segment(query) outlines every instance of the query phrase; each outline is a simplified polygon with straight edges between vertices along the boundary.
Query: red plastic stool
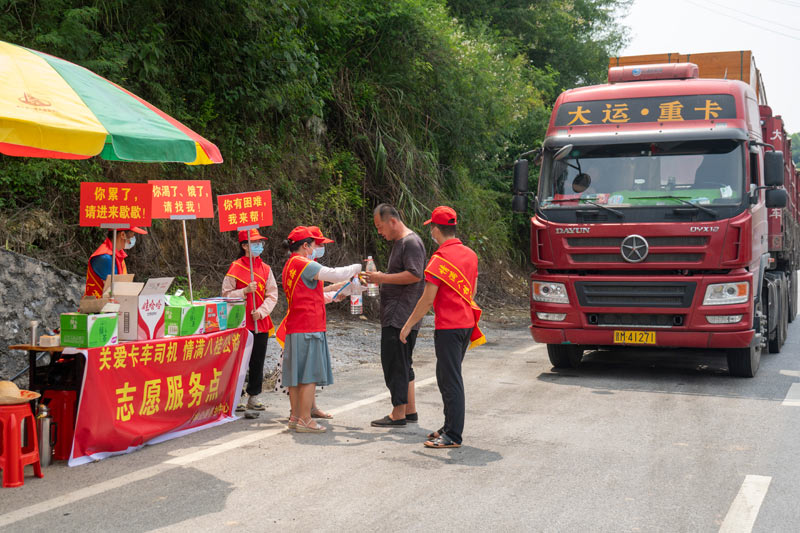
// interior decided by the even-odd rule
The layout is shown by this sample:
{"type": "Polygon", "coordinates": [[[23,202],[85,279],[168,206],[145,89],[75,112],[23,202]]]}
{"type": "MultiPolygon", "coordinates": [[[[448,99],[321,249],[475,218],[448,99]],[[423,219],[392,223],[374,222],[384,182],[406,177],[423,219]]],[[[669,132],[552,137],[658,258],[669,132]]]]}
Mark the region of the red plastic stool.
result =
{"type": "Polygon", "coordinates": [[[68,460],[70,455],[74,433],[76,413],[77,395],[76,391],[48,390],[44,392],[42,400],[50,400],[47,404],[55,425],[55,435],[54,460],[68,460]]]}
{"type": "Polygon", "coordinates": [[[33,464],[36,477],[42,478],[43,474],[41,469],[35,420],[29,403],[8,405],[0,405],[0,467],[2,471],[3,487],[15,487],[24,485],[24,465],[33,464]],[[21,441],[21,423],[26,423],[26,429],[28,444],[23,449],[21,441]]]}

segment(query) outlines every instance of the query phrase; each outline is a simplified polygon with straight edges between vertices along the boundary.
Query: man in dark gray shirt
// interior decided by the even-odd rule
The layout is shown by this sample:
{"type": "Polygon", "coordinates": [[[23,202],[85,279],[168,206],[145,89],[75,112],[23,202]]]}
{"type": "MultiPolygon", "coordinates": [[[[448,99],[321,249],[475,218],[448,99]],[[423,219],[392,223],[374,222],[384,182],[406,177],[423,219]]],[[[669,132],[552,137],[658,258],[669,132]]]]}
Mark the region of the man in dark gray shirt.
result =
{"type": "Polygon", "coordinates": [[[393,243],[386,272],[365,272],[368,283],[380,283],[381,325],[381,359],[385,382],[390,392],[393,409],[391,414],[371,422],[373,427],[385,427],[404,426],[409,422],[418,421],[415,403],[414,374],[412,363],[412,353],[418,331],[421,323],[417,323],[412,329],[405,344],[399,341],[399,333],[412,312],[424,289],[424,271],[426,263],[426,252],[421,238],[403,223],[397,210],[389,204],[381,204],[374,209],[374,224],[379,234],[393,243]]]}

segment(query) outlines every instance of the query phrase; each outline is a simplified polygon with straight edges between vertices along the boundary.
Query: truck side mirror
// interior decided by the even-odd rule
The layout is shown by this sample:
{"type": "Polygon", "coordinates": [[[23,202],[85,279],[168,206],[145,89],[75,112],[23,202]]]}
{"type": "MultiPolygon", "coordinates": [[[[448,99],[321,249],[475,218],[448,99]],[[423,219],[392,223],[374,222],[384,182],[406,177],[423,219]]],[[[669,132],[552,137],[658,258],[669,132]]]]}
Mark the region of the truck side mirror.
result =
{"type": "Polygon", "coordinates": [[[764,159],[764,178],[765,186],[775,186],[779,187],[784,185],[784,159],[782,151],[772,151],[765,153],[764,159]]]}
{"type": "Polygon", "coordinates": [[[786,207],[788,199],[787,193],[785,189],[767,189],[765,192],[765,204],[767,208],[782,208],[786,207]]]}
{"type": "Polygon", "coordinates": [[[519,159],[514,163],[513,188],[514,196],[512,200],[512,211],[516,213],[526,213],[528,208],[528,201],[527,197],[528,193],[529,167],[528,159],[519,159]]]}
{"type": "Polygon", "coordinates": [[[515,194],[525,194],[528,192],[529,170],[529,163],[527,159],[519,159],[514,163],[513,186],[513,190],[515,194]]]}

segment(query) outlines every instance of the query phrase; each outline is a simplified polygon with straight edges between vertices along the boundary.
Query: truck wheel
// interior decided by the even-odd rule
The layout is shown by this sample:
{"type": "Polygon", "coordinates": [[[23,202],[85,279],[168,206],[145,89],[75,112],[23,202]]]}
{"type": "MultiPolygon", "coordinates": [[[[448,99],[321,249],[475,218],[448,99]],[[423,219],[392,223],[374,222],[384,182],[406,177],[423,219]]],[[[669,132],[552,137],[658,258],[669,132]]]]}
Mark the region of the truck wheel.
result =
{"type": "Polygon", "coordinates": [[[727,350],[727,359],[730,375],[736,377],[744,377],[751,378],[755,376],[759,366],[761,354],[761,348],[756,346],[746,348],[735,348],[727,350]]]}
{"type": "Polygon", "coordinates": [[[789,307],[788,322],[792,322],[797,315],[798,307],[798,271],[793,269],[790,276],[789,291],[789,307]]]}
{"type": "Polygon", "coordinates": [[[774,331],[767,331],[768,341],[768,349],[769,353],[778,353],[783,343],[783,334],[782,321],[783,309],[784,287],[780,277],[776,277],[774,282],[776,286],[775,299],[774,303],[770,301],[767,307],[767,312],[774,309],[775,317],[769,317],[774,319],[774,331]]]}
{"type": "Polygon", "coordinates": [[[558,368],[576,368],[580,366],[584,351],[582,346],[567,344],[548,344],[547,347],[548,356],[553,367],[558,368]]]}
{"type": "Polygon", "coordinates": [[[790,292],[791,292],[789,280],[784,274],[783,278],[784,296],[782,300],[781,329],[782,332],[781,347],[782,348],[788,336],[788,324],[789,322],[788,317],[790,310],[790,292]]]}

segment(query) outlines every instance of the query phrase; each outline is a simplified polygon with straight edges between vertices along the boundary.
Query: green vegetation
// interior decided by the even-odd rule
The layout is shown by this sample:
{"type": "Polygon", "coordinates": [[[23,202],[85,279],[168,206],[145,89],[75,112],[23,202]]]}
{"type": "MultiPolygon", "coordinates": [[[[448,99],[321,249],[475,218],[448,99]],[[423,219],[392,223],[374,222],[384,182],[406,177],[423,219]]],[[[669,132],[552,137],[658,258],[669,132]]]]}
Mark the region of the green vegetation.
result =
{"type": "MultiPolygon", "coordinates": [[[[460,212],[462,237],[479,253],[486,271],[505,272],[507,265],[526,265],[528,229],[524,219],[510,214],[511,165],[516,155],[541,143],[553,99],[566,87],[604,81],[607,57],[617,52],[624,38],[614,16],[626,0],[545,0],[538,2],[486,0],[195,0],[191,2],[155,0],[0,0],[0,29],[3,39],[74,61],[135,92],[219,145],[226,163],[204,168],[115,163],[96,160],[73,162],[0,158],[0,235],[6,247],[45,258],[82,273],[86,259],[100,239],[100,231],[77,228],[78,185],[81,180],[138,181],[157,178],[211,179],[216,194],[271,188],[276,225],[264,231],[270,237],[265,258],[279,269],[284,255],[278,243],[297,224],[318,224],[337,241],[330,251],[331,262],[359,259],[385,249],[372,225],[372,208],[381,201],[395,202],[416,230],[435,205],[450,204],[460,212]]],[[[183,274],[180,225],[160,220],[132,254],[130,268],[142,276],[158,273],[183,274]]],[[[233,237],[218,233],[215,221],[189,223],[197,285],[217,286],[236,250],[233,237]]]]}
{"type": "Polygon", "coordinates": [[[796,166],[800,167],[800,133],[791,133],[792,152],[791,157],[796,166]]]}

